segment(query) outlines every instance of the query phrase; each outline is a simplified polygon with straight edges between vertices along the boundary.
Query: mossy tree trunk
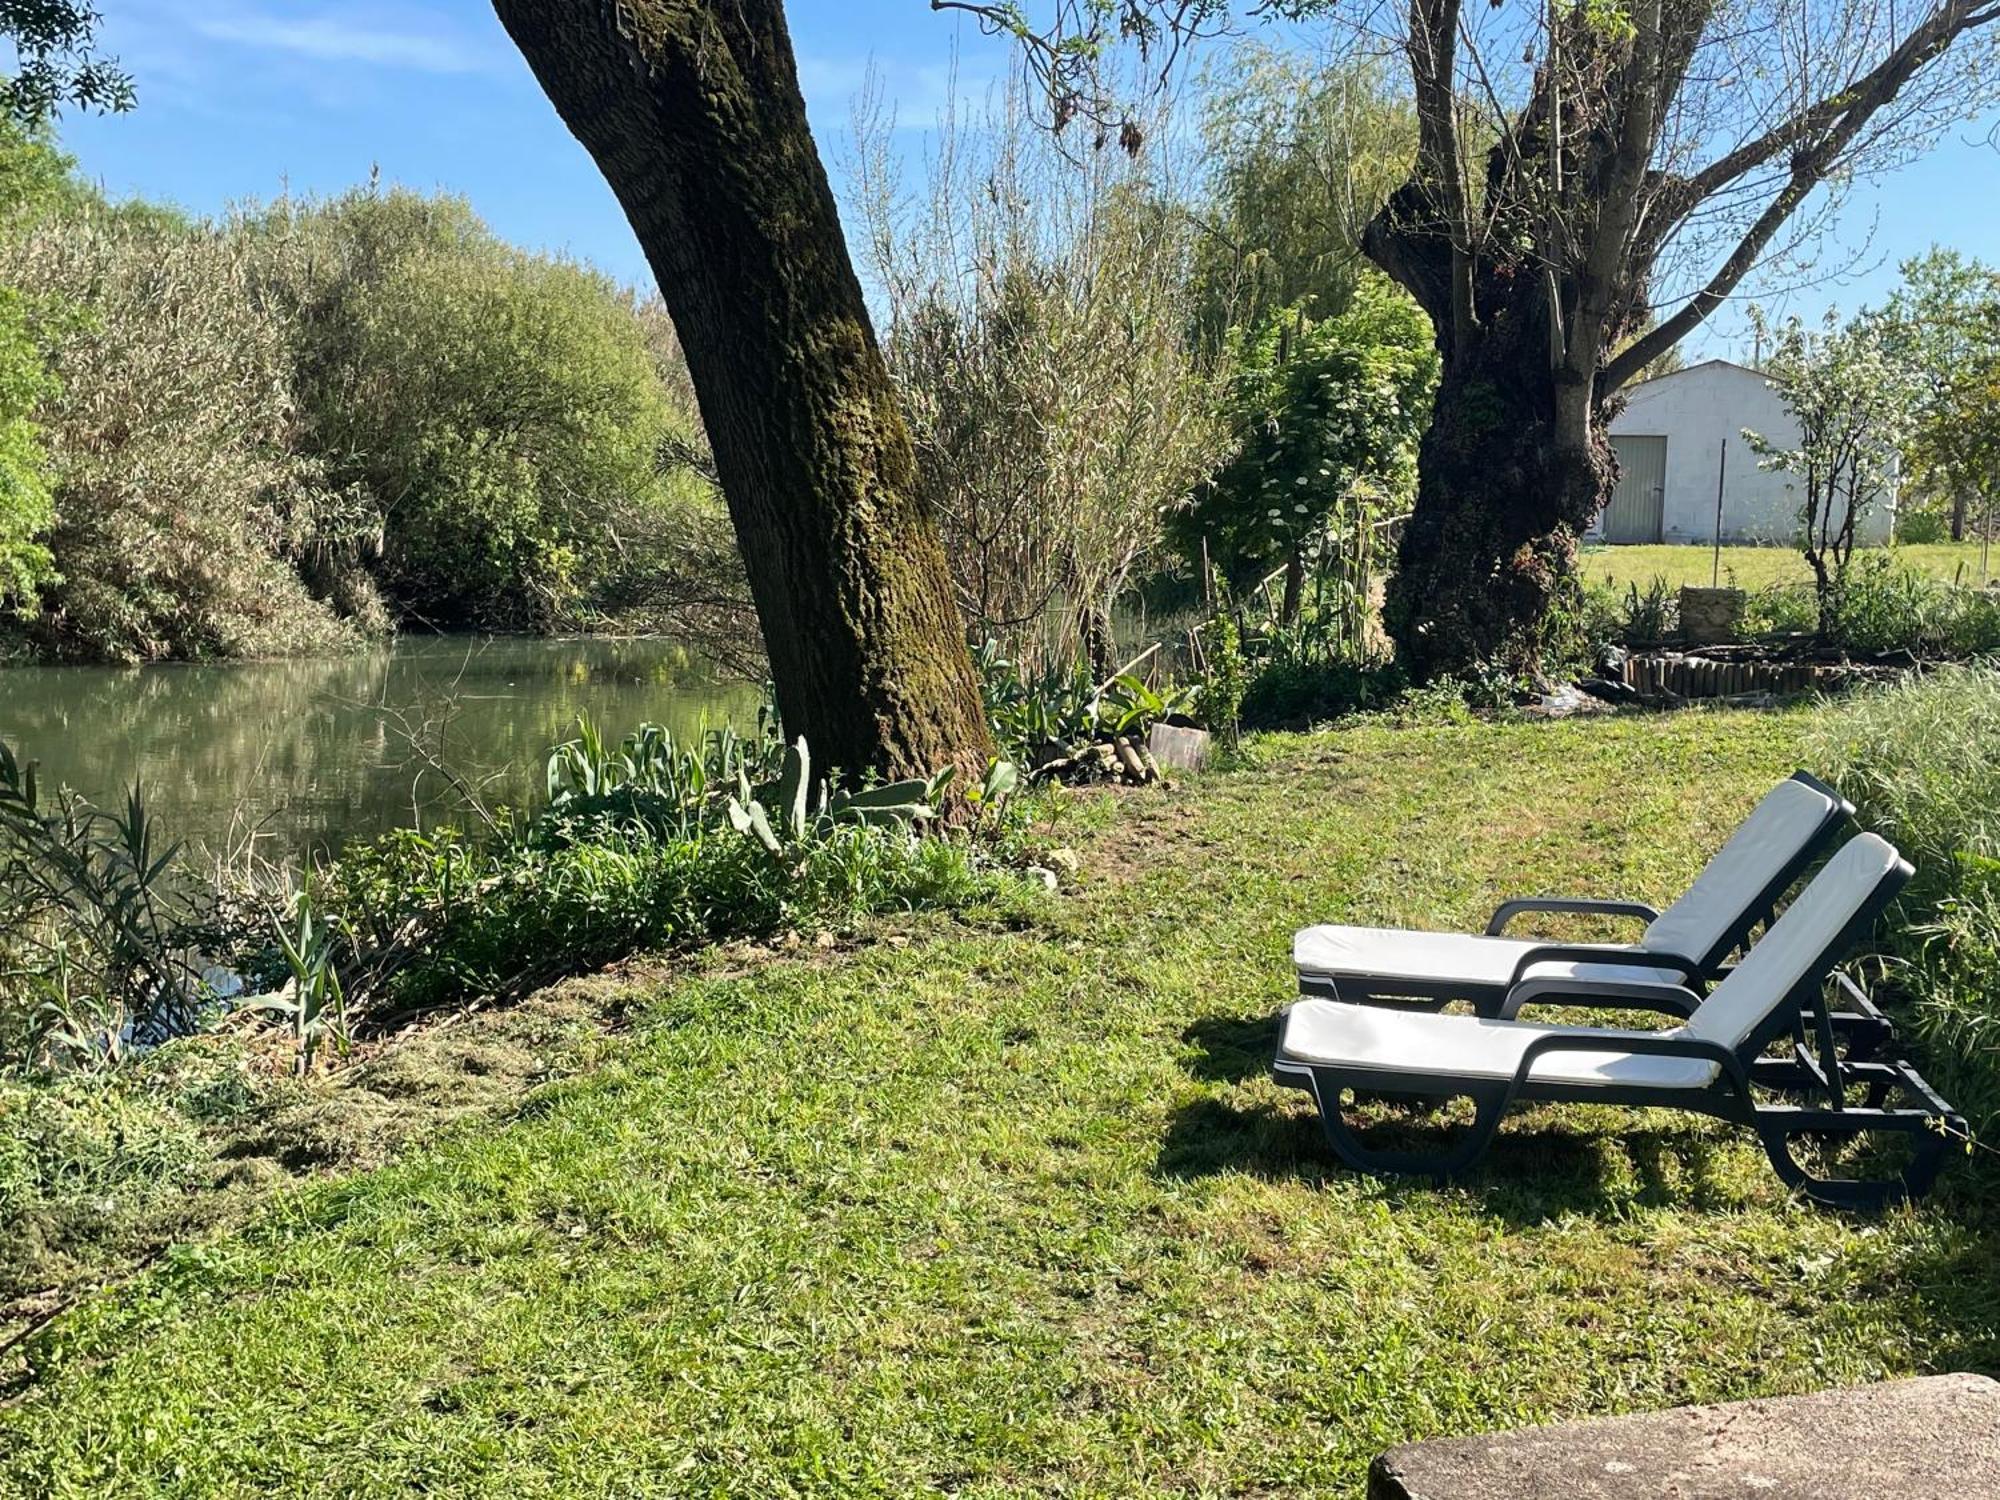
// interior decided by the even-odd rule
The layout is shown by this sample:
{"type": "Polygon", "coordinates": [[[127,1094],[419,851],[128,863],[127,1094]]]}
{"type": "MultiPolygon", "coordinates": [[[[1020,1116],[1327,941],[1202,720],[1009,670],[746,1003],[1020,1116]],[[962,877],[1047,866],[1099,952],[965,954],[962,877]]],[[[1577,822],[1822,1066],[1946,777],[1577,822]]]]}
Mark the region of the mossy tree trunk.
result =
{"type": "Polygon", "coordinates": [[[1532,675],[1540,670],[1549,613],[1574,573],[1575,546],[1610,490],[1615,468],[1603,405],[1559,401],[1559,386],[1543,371],[1546,325],[1536,316],[1541,297],[1527,287],[1510,308],[1505,285],[1487,286],[1483,306],[1493,311],[1489,326],[1445,364],[1431,423],[1420,444],[1417,502],[1401,536],[1398,562],[1385,594],[1384,618],[1404,664],[1419,679],[1475,670],[1485,662],[1532,675]]]}
{"type": "Polygon", "coordinates": [[[834,198],[812,138],[780,0],[494,0],[497,13],[566,124],[592,155],[619,199],[651,264],[682,343],[762,626],[780,710],[789,731],[807,735],[819,764],[919,776],[951,763],[976,774],[991,744],[937,529],[916,494],[914,454],[842,235],[834,198]]]}
{"type": "MultiPolygon", "coordinates": [[[[1504,112],[1463,91],[1467,75],[1487,76],[1460,0],[1409,0],[1407,39],[1419,143],[1411,174],[1366,227],[1363,248],[1431,314],[1444,365],[1434,415],[1420,452],[1418,494],[1384,610],[1400,656],[1420,679],[1494,664],[1534,675],[1548,658],[1550,609],[1572,577],[1576,540],[1609,494],[1617,472],[1606,430],[1631,382],[1702,323],[1764,261],[1785,225],[1826,179],[1858,163],[1880,163],[1880,143],[1931,108],[1976,110],[1969,74],[1946,70],[1921,107],[1893,108],[1901,92],[1970,33],[2000,22],[2000,2],[1939,0],[1865,23],[1873,66],[1838,48],[1797,48],[1797,75],[1785,77],[1790,58],[1738,81],[1726,96],[1741,113],[1715,112],[1700,80],[1713,74],[1730,13],[1706,0],[1633,0],[1610,26],[1592,6],[1550,6],[1542,37],[1531,43],[1532,82],[1522,105],[1504,112]],[[1655,265],[1704,214],[1714,216],[1694,239],[1721,247],[1720,264],[1669,312],[1656,309],[1655,265]],[[1465,126],[1484,113],[1488,145],[1465,126]]],[[[1856,16],[1835,5],[1826,16],[1842,38],[1862,36],[1856,16]]]]}

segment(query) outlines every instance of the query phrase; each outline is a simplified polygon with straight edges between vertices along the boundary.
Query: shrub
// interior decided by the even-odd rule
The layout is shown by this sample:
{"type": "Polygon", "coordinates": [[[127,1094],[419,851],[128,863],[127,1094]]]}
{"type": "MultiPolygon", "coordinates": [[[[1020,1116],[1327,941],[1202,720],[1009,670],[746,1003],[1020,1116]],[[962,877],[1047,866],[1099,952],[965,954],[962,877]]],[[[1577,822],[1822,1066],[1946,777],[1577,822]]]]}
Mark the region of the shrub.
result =
{"type": "Polygon", "coordinates": [[[1813,586],[1809,584],[1786,585],[1778,584],[1750,593],[1746,600],[1743,621],[1744,634],[1751,637],[1778,637],[1803,635],[1815,631],[1818,623],[1818,609],[1813,586]]]}
{"type": "Polygon", "coordinates": [[[1204,666],[1198,703],[1202,724],[1213,733],[1235,739],[1242,719],[1247,690],[1247,665],[1243,654],[1241,633],[1234,618],[1225,610],[1214,615],[1204,640],[1199,641],[1204,666]]]}
{"type": "MultiPolygon", "coordinates": [[[[645,821],[600,818],[537,828],[533,839],[480,846],[454,834],[405,832],[350,850],[320,881],[319,900],[364,933],[422,933],[418,949],[396,953],[397,966],[366,993],[371,1013],[357,1019],[370,1027],[469,997],[514,997],[569,973],[585,972],[637,951],[843,925],[873,911],[958,905],[993,887],[965,843],[928,839],[906,830],[844,824],[810,835],[782,862],[733,829],[706,827],[683,836],[655,833],[645,821]]],[[[356,956],[361,968],[381,960],[380,950],[356,956]]]]}
{"type": "Polygon", "coordinates": [[[601,274],[575,263],[513,250],[497,239],[460,199],[368,188],[325,202],[285,200],[240,221],[234,232],[255,250],[261,300],[296,329],[293,357],[301,414],[298,444],[323,466],[333,488],[364,497],[370,519],[370,565],[400,615],[443,627],[543,629],[572,620],[624,561],[623,534],[658,526],[656,513],[700,506],[706,493],[682,468],[669,475],[658,460],[670,440],[688,441],[693,418],[673,404],[634,299],[601,274]]]}
{"type": "Polygon", "coordinates": [[[1306,727],[1355,714],[1383,709],[1399,701],[1408,684],[1400,669],[1388,664],[1347,661],[1315,662],[1283,660],[1266,663],[1250,681],[1244,694],[1241,717],[1245,727],[1263,729],[1306,727]]]}
{"type": "Polygon", "coordinates": [[[125,662],[338,651],[388,629],[393,614],[430,625],[532,630],[596,622],[610,609],[752,645],[732,657],[747,667],[756,650],[727,527],[705,471],[686,376],[662,314],[583,266],[507,248],[457,199],[365,189],[328,202],[291,201],[208,223],[148,204],[107,206],[22,146],[0,141],[0,496],[0,604],[28,617],[40,648],[64,656],[125,662]],[[25,415],[39,402],[46,466],[25,415]]]}
{"type": "Polygon", "coordinates": [[[1903,985],[1911,994],[1916,1032],[1935,1054],[1943,1091],[1976,1123],[1991,1126],[2000,1109],[2000,756],[2000,673],[1990,668],[1952,667],[1908,679],[1893,687],[1854,695],[1826,712],[1816,736],[1818,762],[1856,805],[1861,822],[1896,843],[1917,867],[1891,929],[1903,985]]]}
{"type": "MultiPolygon", "coordinates": [[[[1929,659],[1972,659],[2000,651],[2000,592],[1954,584],[1901,564],[1893,554],[1862,558],[1850,571],[1833,607],[1826,643],[1861,655],[1905,651],[1929,659]]],[[[1748,597],[1743,627],[1749,636],[1794,636],[1816,631],[1821,617],[1811,585],[1776,585],[1748,597]]]]}
{"type": "MultiPolygon", "coordinates": [[[[42,306],[13,286],[0,286],[0,613],[31,619],[38,608],[38,590],[55,576],[44,536],[54,516],[47,457],[40,428],[32,420],[37,406],[56,391],[40,343],[42,306]]],[[[40,221],[69,195],[69,162],[40,133],[0,116],[0,233],[18,237],[40,221]]]]}
{"type": "Polygon", "coordinates": [[[1951,518],[1946,510],[1905,506],[1898,509],[1895,525],[1895,541],[1908,545],[1927,545],[1951,541],[1951,518]]]}
{"type": "MultiPolygon", "coordinates": [[[[1428,418],[1440,364],[1428,320],[1417,304],[1379,272],[1366,272],[1355,283],[1347,305],[1330,316],[1304,303],[1241,333],[1225,416],[1234,452],[1168,525],[1175,543],[1191,562],[1214,561],[1240,586],[1249,586],[1282,562],[1292,567],[1282,618],[1289,624],[1299,606],[1299,585],[1308,557],[1380,514],[1404,506],[1414,493],[1417,444],[1428,418]]],[[[1351,614],[1366,615],[1367,583],[1361,580],[1351,614]]]]}
{"type": "Polygon", "coordinates": [[[1051,663],[1035,673],[1004,654],[996,641],[989,640],[973,652],[994,741],[1003,753],[1037,768],[1068,759],[1085,747],[1123,737],[1142,741],[1153,724],[1168,719],[1183,719],[1201,710],[1203,688],[1170,686],[1157,689],[1132,672],[1119,673],[1106,682],[1095,682],[1090,665],[1079,656],[1064,664],[1051,663]]]}
{"type": "Polygon", "coordinates": [[[40,587],[55,580],[52,555],[41,540],[53,518],[53,503],[47,473],[47,457],[38,426],[30,419],[37,405],[56,390],[34,335],[25,300],[14,288],[0,288],[0,609],[32,619],[40,587]]]}
{"type": "Polygon", "coordinates": [[[1905,650],[1927,657],[1971,657],[2000,649],[2000,598],[1986,591],[1955,585],[1902,565],[1883,555],[1869,558],[1851,573],[1835,618],[1835,641],[1853,651],[1872,653],[1905,650]]]}
{"type": "Polygon", "coordinates": [[[45,321],[57,391],[42,407],[55,495],[48,543],[57,579],[44,581],[36,633],[47,647],[68,655],[130,662],[165,657],[254,656],[352,646],[358,634],[303,584],[293,562],[352,523],[351,508],[291,446],[298,414],[290,396],[290,350],[286,326],[252,301],[250,266],[240,244],[223,232],[88,208],[52,218],[0,245],[0,277],[67,315],[45,321]]]}
{"type": "Polygon", "coordinates": [[[173,871],[178,848],[161,846],[137,785],[120,813],[101,813],[67,791],[52,791],[0,741],[0,1065],[60,1063],[85,1067],[118,1060],[127,1050],[189,1028],[204,1007],[204,991],[189,951],[188,935],[197,925],[195,906],[173,871]]]}
{"type": "Polygon", "coordinates": [[[922,490],[939,523],[968,626],[1039,666],[1086,655],[1100,680],[1114,668],[1109,612],[1131,574],[1156,547],[1163,516],[1213,467],[1223,443],[1214,415],[1217,378],[1189,349],[1184,336],[1193,316],[1193,225],[1165,199],[1147,161],[1102,151],[1080,164],[1028,118],[1027,97],[1017,89],[973,131],[947,124],[918,214],[904,211],[885,119],[864,122],[860,153],[866,248],[887,303],[886,354],[916,446],[922,490]]]}
{"type": "MultiPolygon", "coordinates": [[[[922,837],[914,825],[932,816],[944,783],[904,783],[837,793],[813,777],[804,744],[782,747],[769,720],[754,738],[714,730],[697,742],[678,742],[659,726],[644,726],[614,746],[584,723],[577,738],[549,752],[547,801],[527,817],[503,822],[480,840],[449,830],[400,830],[354,846],[314,874],[310,896],[318,931],[334,935],[329,962],[338,969],[345,1025],[361,1031],[468,997],[515,997],[565,974],[590,970],[636,951],[842,925],[869,912],[960,904],[1000,889],[969,840],[922,837]]],[[[248,891],[234,960],[256,989],[272,989],[296,969],[274,936],[297,922],[299,892],[278,900],[248,891]]]]}

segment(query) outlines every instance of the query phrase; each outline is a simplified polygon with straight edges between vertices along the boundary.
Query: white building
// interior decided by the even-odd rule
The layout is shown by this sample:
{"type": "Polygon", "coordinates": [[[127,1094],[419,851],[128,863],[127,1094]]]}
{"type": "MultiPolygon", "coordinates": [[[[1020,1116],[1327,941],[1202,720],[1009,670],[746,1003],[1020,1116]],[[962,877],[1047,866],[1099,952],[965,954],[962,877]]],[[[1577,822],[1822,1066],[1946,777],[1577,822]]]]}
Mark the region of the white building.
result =
{"type": "MultiPolygon", "coordinates": [[[[1722,541],[1791,544],[1799,533],[1802,492],[1798,475],[1762,469],[1742,434],[1747,427],[1781,448],[1798,446],[1798,426],[1764,373],[1728,361],[1710,360],[1631,386],[1627,407],[1610,425],[1622,476],[1590,535],[1608,542],[1710,543],[1716,536],[1720,485],[1720,533],[1722,541]]],[[[1894,521],[1894,491],[1865,510],[1857,526],[1857,540],[1870,545],[1888,541],[1894,521]]]]}

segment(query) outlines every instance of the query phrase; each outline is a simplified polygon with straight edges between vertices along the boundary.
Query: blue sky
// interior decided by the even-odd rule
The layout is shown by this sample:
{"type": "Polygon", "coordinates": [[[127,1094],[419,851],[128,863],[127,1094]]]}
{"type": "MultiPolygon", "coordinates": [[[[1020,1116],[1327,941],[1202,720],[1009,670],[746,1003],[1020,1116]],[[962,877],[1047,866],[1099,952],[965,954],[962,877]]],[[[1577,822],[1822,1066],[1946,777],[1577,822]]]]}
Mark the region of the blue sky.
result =
{"type": "MultiPolygon", "coordinates": [[[[484,0],[97,0],[105,16],[101,39],[134,73],[141,102],[132,115],[64,121],[65,144],[110,193],[163,197],[200,212],[282,192],[331,192],[364,180],[375,164],[386,181],[461,192],[504,235],[520,244],[572,251],[631,281],[650,282],[645,262],[609,191],[557,119],[484,0]]],[[[788,7],[803,83],[823,152],[836,172],[847,139],[850,102],[873,64],[914,157],[947,96],[953,69],[975,93],[1007,68],[1007,51],[959,17],[931,13],[925,0],[792,0],[788,7]]],[[[2000,263],[2000,158],[1979,127],[1958,132],[1929,157],[1855,193],[1826,265],[1861,257],[1859,273],[1792,296],[1788,307],[1811,316],[1829,300],[1848,307],[1884,294],[1899,259],[1940,241],[2000,263]]],[[[1744,319],[1731,307],[1689,346],[1696,355],[1740,353],[1744,319]]]]}

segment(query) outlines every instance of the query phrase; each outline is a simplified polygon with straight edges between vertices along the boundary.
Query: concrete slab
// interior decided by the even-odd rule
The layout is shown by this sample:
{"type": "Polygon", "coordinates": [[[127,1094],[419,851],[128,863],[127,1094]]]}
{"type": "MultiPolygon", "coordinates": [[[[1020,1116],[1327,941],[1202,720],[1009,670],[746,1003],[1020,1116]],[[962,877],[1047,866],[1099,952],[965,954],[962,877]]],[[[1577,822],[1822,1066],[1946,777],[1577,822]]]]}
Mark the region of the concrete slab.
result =
{"type": "Polygon", "coordinates": [[[2000,1383],[1976,1374],[1956,1374],[1880,1384],[1807,1396],[1694,1407],[1400,1446],[1378,1457],[1369,1475],[1368,1500],[1775,1500],[1963,1500],[2000,1496],[2000,1383]]]}

